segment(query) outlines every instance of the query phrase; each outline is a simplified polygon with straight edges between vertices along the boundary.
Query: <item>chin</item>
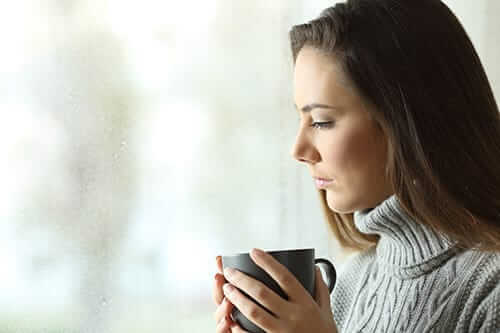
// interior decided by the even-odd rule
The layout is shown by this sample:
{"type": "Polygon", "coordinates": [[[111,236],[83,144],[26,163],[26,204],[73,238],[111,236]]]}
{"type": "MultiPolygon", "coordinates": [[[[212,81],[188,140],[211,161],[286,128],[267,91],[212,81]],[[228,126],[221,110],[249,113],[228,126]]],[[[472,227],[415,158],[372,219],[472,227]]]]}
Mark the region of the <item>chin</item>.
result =
{"type": "Polygon", "coordinates": [[[326,193],[326,199],[328,207],[335,213],[344,214],[352,213],[354,211],[351,206],[352,205],[346,205],[346,203],[344,202],[339,202],[338,200],[334,200],[332,193],[328,193],[331,191],[325,189],[326,193]]]}

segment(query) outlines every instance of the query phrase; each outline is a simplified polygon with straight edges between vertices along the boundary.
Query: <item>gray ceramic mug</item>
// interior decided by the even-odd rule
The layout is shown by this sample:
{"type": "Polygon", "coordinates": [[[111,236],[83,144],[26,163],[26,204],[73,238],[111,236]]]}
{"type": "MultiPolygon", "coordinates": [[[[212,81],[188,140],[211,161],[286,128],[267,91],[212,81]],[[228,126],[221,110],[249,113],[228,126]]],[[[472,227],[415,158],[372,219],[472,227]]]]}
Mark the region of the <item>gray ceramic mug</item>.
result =
{"type": "MultiPolygon", "coordinates": [[[[265,251],[286,267],[298,280],[314,299],[315,289],[315,264],[324,265],[327,279],[326,283],[330,293],[333,291],[336,280],[336,272],[334,266],[328,259],[320,258],[315,258],[315,251],[313,247],[306,249],[297,249],[273,251],[265,251]]],[[[281,288],[268,274],[255,264],[248,253],[241,253],[239,254],[222,256],[222,260],[223,268],[229,267],[234,268],[260,281],[288,301],[288,297],[281,288]]],[[[261,329],[243,315],[235,306],[231,314],[233,319],[244,329],[252,333],[266,333],[261,329]]],[[[246,296],[269,313],[272,313],[243,291],[239,290],[246,296]]]]}

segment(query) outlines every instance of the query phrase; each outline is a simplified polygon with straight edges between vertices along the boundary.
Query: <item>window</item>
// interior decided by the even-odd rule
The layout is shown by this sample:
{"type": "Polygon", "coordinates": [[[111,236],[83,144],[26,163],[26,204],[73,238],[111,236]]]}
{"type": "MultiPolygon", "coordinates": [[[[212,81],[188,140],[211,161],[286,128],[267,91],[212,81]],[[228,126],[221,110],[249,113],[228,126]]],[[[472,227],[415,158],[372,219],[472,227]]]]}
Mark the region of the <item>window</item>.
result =
{"type": "MultiPolygon", "coordinates": [[[[0,14],[0,33],[2,37],[0,96],[2,120],[0,124],[1,183],[0,265],[0,331],[7,332],[200,332],[215,328],[211,292],[216,254],[247,252],[253,247],[272,249],[315,247],[317,256],[340,256],[328,232],[308,170],[289,156],[297,125],[292,93],[293,66],[287,37],[291,26],[313,18],[333,1],[277,0],[240,1],[220,0],[186,1],[49,1],[41,3],[23,0],[12,2],[0,14]]],[[[481,26],[493,31],[493,11],[484,9],[495,1],[472,2],[448,1],[467,15],[463,21],[471,27],[472,39],[483,42],[486,64],[492,66],[499,47],[481,26]]]]}

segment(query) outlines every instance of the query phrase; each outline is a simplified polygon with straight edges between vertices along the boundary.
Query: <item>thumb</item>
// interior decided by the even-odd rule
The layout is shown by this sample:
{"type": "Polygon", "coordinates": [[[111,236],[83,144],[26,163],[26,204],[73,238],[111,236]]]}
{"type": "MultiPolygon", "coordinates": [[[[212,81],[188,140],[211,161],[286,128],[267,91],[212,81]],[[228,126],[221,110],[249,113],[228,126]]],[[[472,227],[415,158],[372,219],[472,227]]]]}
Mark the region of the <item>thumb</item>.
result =
{"type": "Polygon", "coordinates": [[[315,295],[315,299],[318,304],[322,310],[328,310],[328,312],[331,312],[331,310],[330,295],[328,287],[324,281],[319,267],[316,267],[315,295]]]}

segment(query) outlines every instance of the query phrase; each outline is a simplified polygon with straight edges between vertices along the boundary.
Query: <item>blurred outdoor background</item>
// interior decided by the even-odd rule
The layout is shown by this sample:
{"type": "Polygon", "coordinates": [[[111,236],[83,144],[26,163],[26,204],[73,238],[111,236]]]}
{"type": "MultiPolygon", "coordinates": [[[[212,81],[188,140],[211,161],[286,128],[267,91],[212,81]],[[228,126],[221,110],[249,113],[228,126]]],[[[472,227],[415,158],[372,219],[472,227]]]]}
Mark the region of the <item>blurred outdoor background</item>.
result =
{"type": "MultiPolygon", "coordinates": [[[[0,13],[0,261],[0,332],[88,333],[143,332],[214,332],[212,289],[216,255],[249,251],[253,246],[268,250],[315,247],[317,257],[329,257],[339,268],[347,256],[330,236],[321,212],[317,194],[307,168],[292,159],[290,152],[298,126],[298,116],[293,106],[293,68],[287,33],[293,25],[310,20],[336,1],[278,0],[87,0],[2,1],[0,13]]],[[[445,1],[462,21],[480,55],[498,99],[500,95],[499,0],[450,0],[445,1]]]]}

